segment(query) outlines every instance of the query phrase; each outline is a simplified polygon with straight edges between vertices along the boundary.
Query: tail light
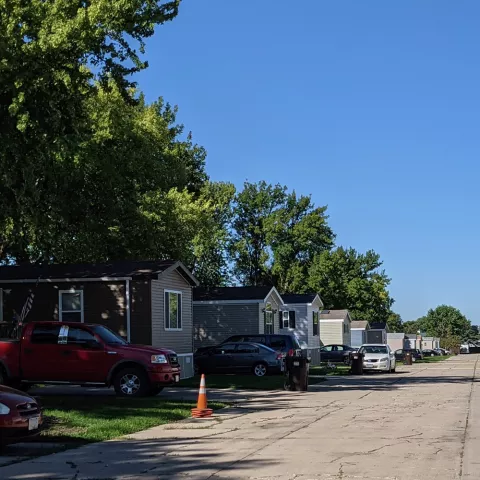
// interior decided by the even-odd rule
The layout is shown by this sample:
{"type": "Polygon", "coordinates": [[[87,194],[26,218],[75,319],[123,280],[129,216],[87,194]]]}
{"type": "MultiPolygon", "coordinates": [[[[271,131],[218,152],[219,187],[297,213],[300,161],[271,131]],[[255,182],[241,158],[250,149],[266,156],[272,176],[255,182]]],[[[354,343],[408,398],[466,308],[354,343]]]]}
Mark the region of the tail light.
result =
{"type": "Polygon", "coordinates": [[[279,360],[281,360],[283,357],[284,356],[280,353],[277,353],[276,359],[279,360]]]}
{"type": "Polygon", "coordinates": [[[290,356],[290,357],[294,356],[294,350],[292,349],[291,348],[288,352],[288,356],[290,356]]]}

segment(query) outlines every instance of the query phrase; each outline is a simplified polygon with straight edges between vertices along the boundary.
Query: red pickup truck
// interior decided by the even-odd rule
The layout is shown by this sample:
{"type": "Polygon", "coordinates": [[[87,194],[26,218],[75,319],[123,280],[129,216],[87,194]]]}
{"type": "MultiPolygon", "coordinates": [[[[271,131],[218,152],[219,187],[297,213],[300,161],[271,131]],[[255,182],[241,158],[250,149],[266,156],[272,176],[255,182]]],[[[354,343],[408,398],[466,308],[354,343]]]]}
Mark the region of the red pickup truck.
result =
{"type": "Polygon", "coordinates": [[[19,340],[0,340],[0,382],[20,388],[33,384],[67,384],[87,386],[113,386],[117,395],[133,397],[137,396],[156,395],[166,386],[174,384],[180,380],[180,368],[177,355],[171,350],[140,345],[131,345],[105,326],[89,324],[57,322],[35,322],[24,325],[19,340]]]}

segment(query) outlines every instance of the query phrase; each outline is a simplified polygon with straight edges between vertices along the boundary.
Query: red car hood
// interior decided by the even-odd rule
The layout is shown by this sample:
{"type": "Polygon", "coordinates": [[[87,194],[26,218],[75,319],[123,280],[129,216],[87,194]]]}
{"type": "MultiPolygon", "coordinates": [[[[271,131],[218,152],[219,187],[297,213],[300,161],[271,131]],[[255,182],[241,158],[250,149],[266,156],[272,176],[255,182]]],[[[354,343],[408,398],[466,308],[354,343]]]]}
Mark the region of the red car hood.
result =
{"type": "Polygon", "coordinates": [[[120,351],[134,351],[144,353],[151,355],[160,354],[177,354],[173,350],[162,348],[156,348],[151,346],[141,345],[137,345],[130,344],[126,345],[119,345],[111,346],[120,351]]]}
{"type": "Polygon", "coordinates": [[[14,407],[19,404],[26,403],[38,403],[34,398],[22,392],[0,384],[0,402],[6,405],[10,408],[14,407]]]}

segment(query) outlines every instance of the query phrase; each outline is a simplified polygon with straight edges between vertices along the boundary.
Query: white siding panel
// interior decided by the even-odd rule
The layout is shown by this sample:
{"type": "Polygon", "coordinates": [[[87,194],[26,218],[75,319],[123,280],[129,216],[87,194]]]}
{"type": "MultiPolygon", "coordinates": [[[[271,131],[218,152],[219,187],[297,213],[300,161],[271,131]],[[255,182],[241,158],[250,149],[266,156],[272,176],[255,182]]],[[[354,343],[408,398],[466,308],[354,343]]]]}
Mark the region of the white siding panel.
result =
{"type": "Polygon", "coordinates": [[[334,344],[342,344],[344,339],[343,336],[343,322],[333,321],[334,322],[322,321],[320,323],[320,338],[323,344],[323,345],[334,344]]]}

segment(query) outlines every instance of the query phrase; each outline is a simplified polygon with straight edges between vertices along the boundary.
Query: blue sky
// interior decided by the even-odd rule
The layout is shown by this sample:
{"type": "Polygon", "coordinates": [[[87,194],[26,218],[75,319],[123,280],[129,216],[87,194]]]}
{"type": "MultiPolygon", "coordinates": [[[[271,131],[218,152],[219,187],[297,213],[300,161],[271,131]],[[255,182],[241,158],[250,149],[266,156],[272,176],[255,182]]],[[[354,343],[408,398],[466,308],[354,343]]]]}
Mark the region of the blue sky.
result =
{"type": "Polygon", "coordinates": [[[479,176],[480,48],[480,1],[411,0],[391,2],[347,0],[339,1],[305,0],[183,0],[178,18],[160,28],[146,46],[150,68],[136,78],[150,101],[161,95],[180,108],[179,119],[208,152],[207,170],[213,180],[231,181],[240,187],[244,180],[285,184],[303,194],[311,194],[317,205],[328,205],[330,223],[337,234],[337,244],[364,250],[372,248],[382,255],[387,273],[392,277],[391,292],[396,301],[395,308],[406,321],[417,318],[441,303],[451,304],[462,310],[474,323],[480,323],[480,305],[477,301],[480,260],[477,250],[480,234],[477,207],[480,203],[479,176]]]}

